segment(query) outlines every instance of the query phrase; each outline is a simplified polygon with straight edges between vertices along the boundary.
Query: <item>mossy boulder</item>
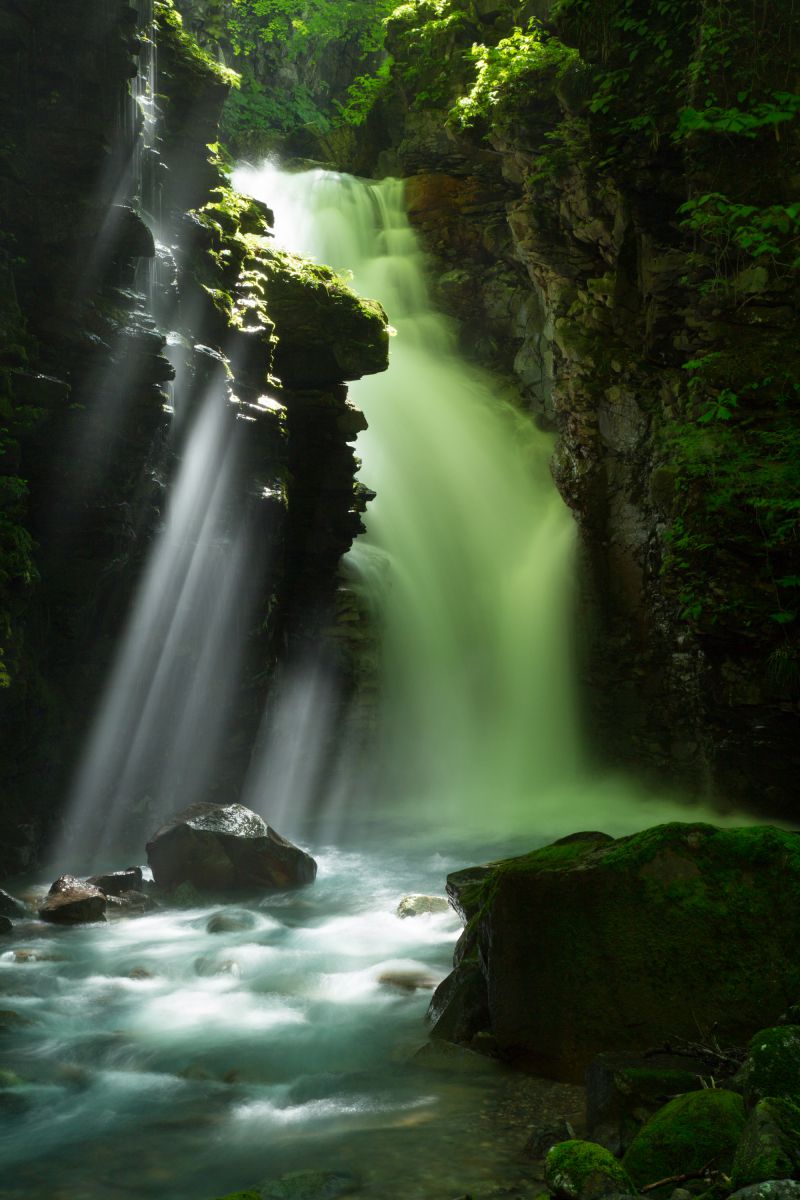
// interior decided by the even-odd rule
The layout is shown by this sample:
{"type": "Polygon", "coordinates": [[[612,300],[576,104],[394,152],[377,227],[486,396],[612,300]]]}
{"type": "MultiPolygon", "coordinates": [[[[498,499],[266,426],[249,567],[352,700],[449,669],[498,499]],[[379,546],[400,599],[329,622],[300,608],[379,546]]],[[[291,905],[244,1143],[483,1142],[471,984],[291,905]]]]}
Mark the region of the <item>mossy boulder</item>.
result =
{"type": "Polygon", "coordinates": [[[776,1020],[790,996],[800,993],[800,836],[770,827],[722,829],[706,824],[672,823],[613,841],[602,835],[567,839],[520,857],[493,864],[488,872],[471,880],[467,914],[487,981],[491,1028],[503,1054],[547,1076],[581,1082],[592,1058],[605,1051],[644,1051],[680,1036],[696,1042],[699,1030],[714,1028],[719,1039],[741,1045],[767,1020],[776,1020]]]}
{"type": "Polygon", "coordinates": [[[596,1200],[601,1197],[617,1194],[632,1194],[635,1190],[632,1181],[624,1168],[607,1149],[595,1143],[572,1139],[554,1146],[546,1156],[545,1175],[548,1188],[554,1195],[562,1200],[596,1200]]]}
{"type": "Polygon", "coordinates": [[[745,1126],[746,1117],[743,1099],[737,1093],[720,1089],[707,1089],[677,1097],[659,1110],[639,1132],[621,1161],[638,1188],[678,1174],[698,1172],[707,1167],[728,1172],[745,1126]]]}
{"type": "Polygon", "coordinates": [[[762,1029],[750,1041],[746,1060],[738,1076],[738,1083],[742,1088],[746,1102],[750,1105],[767,1096],[788,1097],[800,1100],[800,1025],[786,1025],[762,1029]]]}
{"type": "Polygon", "coordinates": [[[800,1108],[791,1100],[769,1097],[759,1101],[748,1120],[734,1158],[731,1174],[731,1183],[734,1188],[740,1188],[770,1180],[800,1178],[800,1108]]]}

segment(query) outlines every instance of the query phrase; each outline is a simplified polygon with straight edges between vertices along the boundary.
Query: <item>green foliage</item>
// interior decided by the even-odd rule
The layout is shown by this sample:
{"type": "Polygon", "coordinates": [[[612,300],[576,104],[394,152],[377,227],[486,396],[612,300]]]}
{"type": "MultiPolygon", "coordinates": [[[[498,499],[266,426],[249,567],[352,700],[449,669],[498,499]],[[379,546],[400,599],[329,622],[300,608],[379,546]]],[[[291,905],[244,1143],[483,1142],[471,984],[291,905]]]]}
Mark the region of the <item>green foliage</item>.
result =
{"type": "Polygon", "coordinates": [[[800,265],[800,202],[786,205],[776,204],[762,206],[735,202],[721,193],[713,191],[685,203],[677,210],[683,218],[682,227],[707,243],[712,252],[712,272],[705,286],[713,288],[724,285],[733,274],[741,271],[750,259],[761,262],[779,272],[797,269],[800,265]]]}
{"type": "Polygon", "coordinates": [[[800,609],[800,577],[791,570],[800,538],[800,381],[786,365],[755,380],[742,379],[744,365],[734,354],[717,351],[685,363],[689,376],[686,417],[666,429],[667,445],[677,472],[675,509],[665,570],[675,578],[684,618],[705,627],[732,621],[763,636],[765,627],[792,626],[800,609]],[[739,586],[720,587],[719,579],[739,580],[739,586]]]}
{"type": "Polygon", "coordinates": [[[464,128],[470,126],[479,118],[487,118],[529,100],[539,75],[546,72],[551,82],[579,64],[580,57],[576,49],[566,47],[556,38],[549,35],[538,21],[532,19],[526,31],[516,28],[493,47],[474,43],[467,57],[476,70],[475,80],[467,95],[460,97],[452,111],[453,120],[464,128]]]}
{"type": "Polygon", "coordinates": [[[451,103],[459,86],[459,66],[462,53],[471,42],[477,27],[465,5],[453,0],[412,0],[394,9],[386,23],[388,43],[399,65],[398,73],[411,107],[415,109],[451,103]]]}
{"type": "Polygon", "coordinates": [[[325,82],[309,82],[315,73],[301,70],[318,59],[322,49],[338,46],[353,48],[356,59],[371,69],[374,58],[382,55],[384,36],[383,18],[393,9],[393,0],[348,0],[335,4],[322,0],[233,0],[225,19],[225,37],[241,67],[241,92],[229,99],[223,122],[223,133],[235,139],[252,132],[284,132],[307,125],[324,134],[334,123],[362,123],[370,107],[382,90],[386,72],[367,70],[356,77],[341,98],[331,96],[325,82]],[[275,87],[271,79],[276,65],[297,67],[296,82],[275,87]],[[265,70],[265,64],[272,64],[272,71],[265,70]]]}
{"type": "Polygon", "coordinates": [[[357,127],[363,125],[381,95],[385,93],[390,82],[393,60],[387,56],[374,74],[358,75],[349,86],[344,104],[334,99],[334,105],[338,112],[341,123],[357,127]]]}

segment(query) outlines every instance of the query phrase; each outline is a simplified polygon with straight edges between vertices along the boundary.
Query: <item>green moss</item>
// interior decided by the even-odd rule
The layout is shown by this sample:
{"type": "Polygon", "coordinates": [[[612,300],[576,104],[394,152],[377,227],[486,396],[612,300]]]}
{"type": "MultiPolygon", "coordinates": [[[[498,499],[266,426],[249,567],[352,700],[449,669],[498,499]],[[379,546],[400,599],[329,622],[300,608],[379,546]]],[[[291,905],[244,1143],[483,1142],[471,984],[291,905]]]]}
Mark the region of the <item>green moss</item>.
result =
{"type": "Polygon", "coordinates": [[[553,1147],[546,1157],[545,1174],[547,1185],[555,1195],[570,1200],[589,1200],[615,1193],[632,1194],[635,1190],[629,1174],[607,1149],[595,1143],[578,1140],[569,1140],[553,1147]]]}
{"type": "Polygon", "coordinates": [[[261,1192],[254,1190],[248,1190],[248,1191],[232,1193],[225,1196],[217,1198],[217,1200],[261,1200],[261,1192]]]}
{"type": "Polygon", "coordinates": [[[738,1079],[747,1101],[752,1104],[765,1097],[780,1097],[800,1100],[800,1025],[787,1025],[763,1029],[752,1038],[749,1044],[747,1057],[738,1079]]]}
{"type": "Polygon", "coordinates": [[[239,87],[239,74],[217,62],[209,53],[202,49],[196,40],[185,29],[181,15],[176,9],[172,0],[155,0],[154,13],[159,31],[159,41],[171,43],[181,61],[196,75],[198,88],[202,89],[211,79],[229,88],[239,87]]]}
{"type": "Polygon", "coordinates": [[[793,1179],[800,1175],[800,1108],[790,1101],[776,1098],[767,1098],[759,1102],[749,1119],[735,1156],[731,1172],[731,1186],[736,1189],[774,1179],[793,1179]]]}
{"type": "Polygon", "coordinates": [[[726,1090],[709,1089],[690,1093],[672,1100],[655,1114],[639,1132],[623,1158],[623,1165],[637,1186],[642,1187],[673,1175],[700,1171],[707,1166],[728,1171],[745,1124],[744,1102],[738,1094],[726,1090]]]}

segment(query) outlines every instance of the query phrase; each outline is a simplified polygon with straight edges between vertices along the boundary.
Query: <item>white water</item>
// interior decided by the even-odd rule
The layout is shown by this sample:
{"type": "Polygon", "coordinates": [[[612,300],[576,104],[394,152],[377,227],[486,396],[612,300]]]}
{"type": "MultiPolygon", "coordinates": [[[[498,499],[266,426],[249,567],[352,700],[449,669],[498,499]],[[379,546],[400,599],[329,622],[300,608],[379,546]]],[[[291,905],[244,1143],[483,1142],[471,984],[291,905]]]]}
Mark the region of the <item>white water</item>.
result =
{"type": "Polygon", "coordinates": [[[400,920],[394,908],[407,891],[439,889],[447,871],[459,863],[420,854],[413,865],[396,853],[354,854],[322,849],[315,886],[242,905],[252,927],[240,932],[208,933],[205,926],[215,909],[163,910],[148,916],[65,930],[22,921],[0,951],[0,1192],[5,1200],[208,1200],[290,1170],[314,1168],[355,1173],[364,1183],[364,1196],[436,1200],[530,1176],[530,1167],[518,1158],[530,1113],[514,1123],[507,1113],[515,1084],[487,1063],[439,1071],[412,1057],[427,1037],[423,1017],[432,984],[448,971],[458,924],[452,912],[400,920]],[[385,980],[393,971],[421,977],[424,986],[414,992],[385,980]],[[7,1037],[2,1032],[9,1010],[18,1016],[7,1037]],[[492,1118],[493,1104],[506,1106],[492,1118]]]}

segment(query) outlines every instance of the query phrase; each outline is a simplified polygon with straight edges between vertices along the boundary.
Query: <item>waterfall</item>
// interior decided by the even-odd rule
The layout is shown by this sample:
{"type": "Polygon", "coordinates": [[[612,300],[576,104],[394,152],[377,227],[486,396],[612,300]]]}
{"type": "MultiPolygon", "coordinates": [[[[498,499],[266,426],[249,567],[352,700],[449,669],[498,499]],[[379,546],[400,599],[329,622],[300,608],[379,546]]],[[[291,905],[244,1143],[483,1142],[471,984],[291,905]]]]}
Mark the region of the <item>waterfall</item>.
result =
{"type": "MultiPolygon", "coordinates": [[[[351,394],[370,422],[358,443],[364,481],[379,493],[367,512],[367,534],[357,542],[344,565],[385,633],[379,729],[368,772],[358,767],[362,790],[397,799],[403,813],[422,821],[433,811],[438,824],[489,829],[502,836],[530,824],[530,813],[557,807],[580,768],[570,654],[575,527],[549,475],[552,440],[501,395],[497,382],[459,357],[449,321],[433,309],[425,281],[425,261],[404,211],[402,183],[392,179],[373,184],[319,170],[291,174],[270,165],[238,170],[235,185],[269,203],[275,212],[278,242],[352,274],[355,289],[382,301],[396,330],[389,373],[354,384],[351,394]]],[[[353,772],[344,787],[353,792],[353,772]]]]}

